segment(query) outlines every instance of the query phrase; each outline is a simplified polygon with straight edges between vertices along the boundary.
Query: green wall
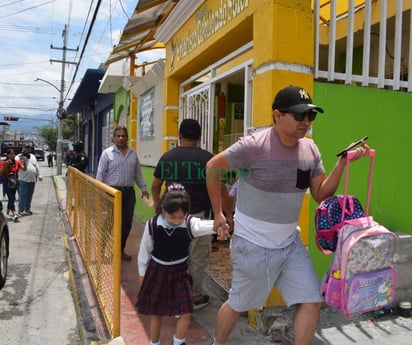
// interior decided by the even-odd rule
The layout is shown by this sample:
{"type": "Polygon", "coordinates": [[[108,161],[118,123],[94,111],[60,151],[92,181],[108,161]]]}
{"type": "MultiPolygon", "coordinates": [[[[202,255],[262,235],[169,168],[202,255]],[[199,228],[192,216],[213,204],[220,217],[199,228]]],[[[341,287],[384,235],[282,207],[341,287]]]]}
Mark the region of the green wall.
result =
{"type": "Polygon", "coordinates": [[[115,93],[114,98],[114,102],[113,106],[114,110],[114,121],[118,122],[120,119],[120,117],[122,110],[128,106],[128,99],[129,95],[127,90],[122,87],[115,93]]]}
{"type": "MultiPolygon", "coordinates": [[[[372,188],[370,214],[377,221],[387,227],[390,231],[412,234],[409,205],[409,200],[411,189],[409,182],[411,178],[409,159],[412,151],[411,129],[412,125],[411,107],[412,103],[412,94],[403,92],[327,83],[314,83],[314,102],[324,108],[326,114],[319,114],[314,123],[312,136],[320,149],[325,167],[329,173],[337,159],[336,154],[350,143],[368,134],[368,145],[376,150],[376,155],[372,188]]],[[[350,173],[349,194],[357,195],[365,208],[366,190],[369,167],[369,160],[364,159],[351,163],[350,173]]],[[[319,252],[314,242],[314,222],[311,220],[310,253],[320,276],[326,270],[331,260],[331,256],[325,256],[319,252]]],[[[314,215],[315,202],[311,199],[311,214],[314,215]]],[[[338,194],[342,193],[344,179],[342,178],[338,194]]]]}
{"type": "MultiPolygon", "coordinates": [[[[140,198],[141,192],[139,188],[135,186],[136,190],[136,194],[137,198],[134,213],[134,215],[140,222],[145,223],[149,218],[153,216],[155,212],[153,207],[148,207],[140,198]]],[[[147,185],[147,190],[151,196],[151,184],[152,186],[154,168],[147,166],[142,166],[142,172],[143,178],[147,185]]]]}

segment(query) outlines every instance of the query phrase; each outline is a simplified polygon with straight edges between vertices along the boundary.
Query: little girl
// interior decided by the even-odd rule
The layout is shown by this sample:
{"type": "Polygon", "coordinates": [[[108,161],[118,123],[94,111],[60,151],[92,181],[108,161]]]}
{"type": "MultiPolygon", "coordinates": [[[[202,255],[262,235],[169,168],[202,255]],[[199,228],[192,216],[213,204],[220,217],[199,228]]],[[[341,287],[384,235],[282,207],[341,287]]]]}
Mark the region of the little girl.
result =
{"type": "Polygon", "coordinates": [[[190,210],[190,197],[181,184],[171,184],[159,203],[156,210],[157,215],[150,219],[146,224],[140,246],[138,257],[139,280],[141,285],[136,306],[139,313],[150,316],[150,345],[160,345],[160,330],[163,316],[178,316],[175,332],[172,345],[185,345],[185,336],[191,321],[191,315],[193,311],[193,301],[192,278],[188,270],[188,248],[191,241],[194,237],[213,234],[213,220],[201,220],[188,214],[190,210]]]}

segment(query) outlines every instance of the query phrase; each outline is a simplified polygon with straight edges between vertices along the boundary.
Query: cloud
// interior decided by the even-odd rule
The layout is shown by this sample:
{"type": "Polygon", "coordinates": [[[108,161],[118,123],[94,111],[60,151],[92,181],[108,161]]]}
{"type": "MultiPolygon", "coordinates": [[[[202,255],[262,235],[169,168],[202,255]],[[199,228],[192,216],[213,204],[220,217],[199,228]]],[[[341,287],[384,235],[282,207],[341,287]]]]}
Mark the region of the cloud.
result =
{"type": "MultiPolygon", "coordinates": [[[[34,82],[37,77],[48,81],[60,90],[62,64],[58,62],[50,63],[50,59],[57,60],[62,60],[62,53],[63,41],[62,34],[65,24],[68,24],[67,48],[74,49],[79,48],[78,52],[66,50],[66,61],[78,63],[95,10],[96,2],[81,0],[26,0],[24,1],[11,1],[6,4],[0,4],[0,47],[0,111],[1,115],[21,115],[38,117],[44,114],[54,116],[58,105],[59,95],[58,90],[44,82],[34,82]],[[51,44],[56,49],[51,49],[51,44]],[[91,2],[93,7],[89,8],[91,2]]],[[[96,68],[108,58],[114,44],[118,42],[120,35],[128,19],[121,5],[119,0],[102,1],[80,65],[76,75],[76,66],[72,64],[66,64],[65,71],[65,90],[75,75],[75,83],[71,91],[71,96],[75,91],[87,68],[96,68]]],[[[121,0],[126,13],[132,14],[138,0],[121,0]]]]}

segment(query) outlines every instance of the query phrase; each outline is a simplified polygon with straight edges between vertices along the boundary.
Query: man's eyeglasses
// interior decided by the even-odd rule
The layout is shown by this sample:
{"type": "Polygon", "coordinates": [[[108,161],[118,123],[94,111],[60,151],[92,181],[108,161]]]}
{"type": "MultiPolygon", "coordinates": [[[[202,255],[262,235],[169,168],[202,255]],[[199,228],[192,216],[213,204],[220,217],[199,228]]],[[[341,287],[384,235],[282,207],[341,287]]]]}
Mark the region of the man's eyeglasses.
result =
{"type": "Polygon", "coordinates": [[[318,112],[313,111],[309,111],[302,113],[294,113],[287,111],[280,111],[283,113],[289,113],[293,116],[295,120],[299,122],[305,120],[303,119],[307,116],[309,121],[314,121],[316,117],[317,113],[318,112]]]}

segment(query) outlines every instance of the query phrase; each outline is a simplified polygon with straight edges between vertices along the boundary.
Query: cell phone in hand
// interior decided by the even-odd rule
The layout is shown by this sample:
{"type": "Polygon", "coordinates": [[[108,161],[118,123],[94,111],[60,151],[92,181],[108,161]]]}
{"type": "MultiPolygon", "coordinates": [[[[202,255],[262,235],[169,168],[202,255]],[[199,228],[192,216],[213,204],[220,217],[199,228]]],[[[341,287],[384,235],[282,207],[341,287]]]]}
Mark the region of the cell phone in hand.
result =
{"type": "Polygon", "coordinates": [[[351,144],[347,147],[341,151],[337,154],[337,157],[344,156],[346,156],[346,153],[351,150],[353,149],[368,139],[368,136],[366,136],[361,139],[351,144]]]}

